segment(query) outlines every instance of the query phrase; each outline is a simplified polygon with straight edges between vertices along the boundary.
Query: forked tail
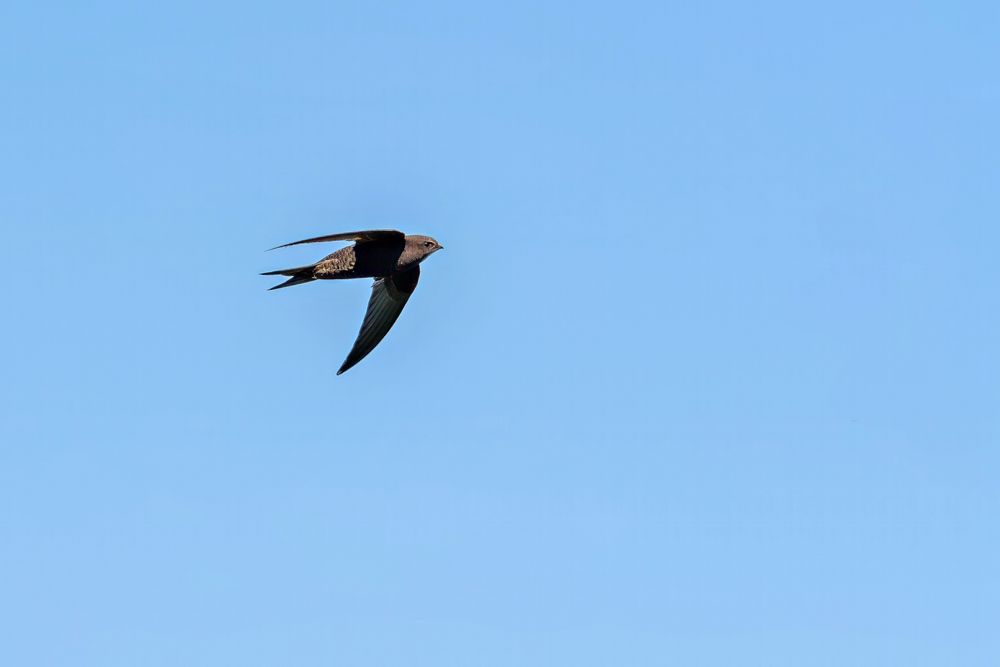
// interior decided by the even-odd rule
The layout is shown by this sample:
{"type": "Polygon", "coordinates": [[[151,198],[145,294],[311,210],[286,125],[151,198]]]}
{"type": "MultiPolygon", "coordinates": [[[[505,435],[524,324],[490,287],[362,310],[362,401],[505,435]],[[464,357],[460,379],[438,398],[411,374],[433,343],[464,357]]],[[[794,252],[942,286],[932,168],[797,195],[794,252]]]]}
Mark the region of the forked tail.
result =
{"type": "Polygon", "coordinates": [[[313,273],[315,265],[310,265],[306,266],[281,270],[262,273],[261,275],[268,276],[277,275],[290,277],[290,279],[284,282],[269,288],[269,291],[304,283],[310,282],[316,279],[313,273]]]}

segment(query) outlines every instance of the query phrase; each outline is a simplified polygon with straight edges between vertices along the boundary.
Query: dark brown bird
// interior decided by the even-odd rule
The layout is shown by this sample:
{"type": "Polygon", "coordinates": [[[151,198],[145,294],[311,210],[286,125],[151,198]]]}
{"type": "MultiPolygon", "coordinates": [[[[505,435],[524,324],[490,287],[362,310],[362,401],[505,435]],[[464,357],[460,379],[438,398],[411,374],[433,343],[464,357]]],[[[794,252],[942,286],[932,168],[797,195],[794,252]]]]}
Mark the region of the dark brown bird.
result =
{"type": "Polygon", "coordinates": [[[260,274],[288,276],[289,280],[270,288],[272,290],[323,279],[375,278],[372,292],[361,328],[353,347],[337,373],[342,374],[360,361],[376,347],[396,321],[417,284],[420,272],[419,264],[429,256],[443,247],[432,237],[417,235],[406,235],[396,230],[374,230],[336,234],[312,238],[276,247],[282,248],[301,244],[336,241],[355,241],[353,245],[341,249],[311,265],[260,274]]]}

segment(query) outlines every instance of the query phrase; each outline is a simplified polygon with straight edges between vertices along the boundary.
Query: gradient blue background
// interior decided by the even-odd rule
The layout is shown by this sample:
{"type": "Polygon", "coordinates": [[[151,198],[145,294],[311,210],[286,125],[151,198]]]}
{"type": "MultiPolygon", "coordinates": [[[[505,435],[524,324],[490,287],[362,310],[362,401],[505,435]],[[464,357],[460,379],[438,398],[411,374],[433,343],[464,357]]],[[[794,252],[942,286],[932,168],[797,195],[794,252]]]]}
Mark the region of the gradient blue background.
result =
{"type": "Polygon", "coordinates": [[[533,3],[126,3],[13,3],[0,8],[0,219],[3,225],[3,381],[0,387],[0,662],[6,665],[192,666],[367,665],[996,665],[1000,659],[1000,373],[997,252],[1000,241],[1000,14],[995,3],[533,3]],[[311,285],[269,294],[258,272],[308,262],[334,248],[264,249],[311,235],[381,226],[434,235],[447,247],[428,262],[417,294],[384,344],[345,377],[333,376],[355,336],[368,295],[368,282],[311,285]]]}

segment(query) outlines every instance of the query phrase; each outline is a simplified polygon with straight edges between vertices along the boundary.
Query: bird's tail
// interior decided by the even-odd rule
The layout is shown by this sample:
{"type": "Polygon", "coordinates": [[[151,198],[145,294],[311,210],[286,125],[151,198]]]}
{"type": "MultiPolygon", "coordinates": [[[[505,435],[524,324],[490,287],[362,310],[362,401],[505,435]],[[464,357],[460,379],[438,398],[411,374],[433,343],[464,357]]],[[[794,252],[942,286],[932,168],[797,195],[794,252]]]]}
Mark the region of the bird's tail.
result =
{"type": "Polygon", "coordinates": [[[260,274],[266,276],[277,275],[290,277],[290,279],[273,287],[269,288],[269,291],[282,288],[313,281],[315,279],[313,272],[315,265],[306,266],[268,272],[260,274]]]}

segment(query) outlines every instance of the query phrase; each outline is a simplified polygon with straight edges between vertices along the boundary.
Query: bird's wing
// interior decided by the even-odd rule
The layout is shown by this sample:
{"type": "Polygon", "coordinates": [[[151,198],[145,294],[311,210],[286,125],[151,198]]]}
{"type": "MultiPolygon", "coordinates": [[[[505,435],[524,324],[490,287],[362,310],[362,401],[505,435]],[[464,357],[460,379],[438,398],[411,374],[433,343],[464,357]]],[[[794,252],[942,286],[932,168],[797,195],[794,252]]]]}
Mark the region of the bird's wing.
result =
{"type": "Polygon", "coordinates": [[[402,241],[406,238],[403,232],[395,230],[371,230],[365,231],[350,232],[316,237],[281,245],[271,248],[271,250],[302,244],[338,241],[356,241],[360,242],[384,240],[395,240],[402,241]]]}
{"type": "Polygon", "coordinates": [[[417,285],[419,277],[419,265],[410,270],[375,280],[366,314],[358,336],[353,347],[337,373],[340,375],[358,363],[376,347],[396,321],[417,285]]]}

